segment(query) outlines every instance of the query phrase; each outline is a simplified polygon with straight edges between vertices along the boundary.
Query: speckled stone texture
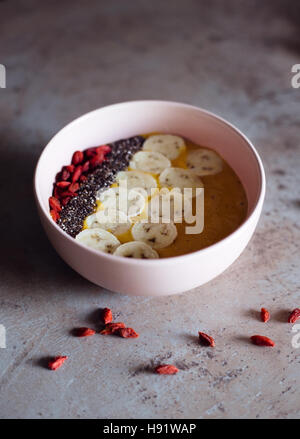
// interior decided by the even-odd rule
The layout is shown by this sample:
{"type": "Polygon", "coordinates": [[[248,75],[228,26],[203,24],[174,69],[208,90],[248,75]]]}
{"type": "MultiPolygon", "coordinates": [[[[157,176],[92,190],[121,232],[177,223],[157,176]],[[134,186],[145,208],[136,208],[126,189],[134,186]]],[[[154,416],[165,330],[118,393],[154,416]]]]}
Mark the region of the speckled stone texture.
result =
{"type": "Polygon", "coordinates": [[[7,328],[7,348],[0,350],[0,418],[115,418],[178,418],[298,418],[300,414],[299,388],[300,374],[300,350],[292,347],[292,325],[285,323],[290,309],[300,305],[299,215],[300,211],[300,89],[291,88],[291,66],[300,62],[299,27],[299,7],[295,1],[163,1],[88,1],[54,0],[48,1],[0,1],[0,62],[7,67],[7,89],[0,89],[1,205],[0,323],[7,328]],[[267,194],[263,213],[256,233],[248,247],[230,269],[209,284],[178,296],[163,298],[130,298],[94,286],[67,267],[51,247],[40,225],[33,200],[32,179],[35,163],[44,146],[54,133],[72,119],[92,109],[116,102],[144,98],[154,98],[187,102],[213,111],[234,123],[254,141],[265,165],[267,177],[267,194]],[[76,326],[97,326],[97,308],[112,307],[117,321],[123,320],[140,333],[140,338],[131,340],[98,335],[84,339],[73,338],[70,331],[76,326]],[[150,368],[160,362],[172,362],[180,368],[178,375],[169,377],[153,375],[150,368]],[[276,340],[276,348],[260,348],[249,344],[249,336],[259,332],[276,340]],[[69,359],[59,371],[51,372],[44,367],[47,356],[69,354],[69,359]],[[216,338],[216,347],[211,349],[198,346],[197,330],[207,331],[216,338]],[[262,305],[272,312],[269,324],[259,322],[258,313],[262,305]]]}

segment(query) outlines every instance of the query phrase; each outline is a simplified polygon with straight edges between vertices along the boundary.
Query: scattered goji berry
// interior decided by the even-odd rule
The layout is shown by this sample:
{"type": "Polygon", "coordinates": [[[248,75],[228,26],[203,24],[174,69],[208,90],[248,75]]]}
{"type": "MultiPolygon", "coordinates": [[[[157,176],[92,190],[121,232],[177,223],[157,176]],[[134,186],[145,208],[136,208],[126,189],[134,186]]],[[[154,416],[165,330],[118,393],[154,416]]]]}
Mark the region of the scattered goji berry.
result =
{"type": "Polygon", "coordinates": [[[290,323],[295,323],[300,317],[300,310],[299,308],[295,308],[291,313],[289,316],[288,321],[290,323]]]}
{"type": "Polygon", "coordinates": [[[61,367],[64,362],[65,362],[68,357],[66,356],[57,356],[52,360],[48,362],[48,365],[49,369],[54,370],[56,370],[61,367]]]}
{"type": "Polygon", "coordinates": [[[139,337],[139,334],[132,328],[127,327],[125,328],[121,328],[117,330],[117,333],[120,337],[125,338],[135,338],[139,337]]]}
{"type": "Polygon", "coordinates": [[[87,177],[85,175],[81,175],[79,179],[80,182],[83,182],[87,180],[87,177]]]}
{"type": "Polygon", "coordinates": [[[80,164],[83,161],[84,155],[82,151],[75,151],[72,158],[72,164],[76,166],[76,165],[80,164]]]}
{"type": "Polygon", "coordinates": [[[268,310],[264,308],[261,308],[261,320],[264,322],[268,322],[270,318],[270,314],[268,310]]]}
{"type": "Polygon", "coordinates": [[[76,336],[81,337],[85,337],[94,335],[97,332],[94,330],[86,327],[76,328],[76,336]]]}
{"type": "Polygon", "coordinates": [[[53,197],[49,197],[49,203],[50,207],[58,212],[62,211],[61,210],[61,206],[60,203],[58,199],[52,196],[53,197]]]}
{"type": "Polygon", "coordinates": [[[259,335],[254,335],[250,337],[253,344],[260,346],[267,346],[271,347],[275,346],[275,345],[274,341],[269,338],[265,336],[259,335]]]}
{"type": "Polygon", "coordinates": [[[113,319],[112,312],[109,308],[104,308],[102,312],[102,319],[105,325],[106,324],[111,323],[113,319]]]}
{"type": "Polygon", "coordinates": [[[117,322],[113,323],[110,323],[106,324],[104,329],[101,332],[100,330],[100,334],[104,335],[108,335],[116,333],[116,331],[117,331],[122,328],[124,328],[127,326],[122,322],[117,322]]]}
{"type": "Polygon", "coordinates": [[[155,372],[158,374],[168,375],[172,375],[178,373],[179,369],[173,365],[169,364],[163,364],[161,365],[160,365],[155,368],[155,372]]]}
{"type": "Polygon", "coordinates": [[[215,342],[213,338],[205,333],[199,331],[198,333],[199,335],[199,340],[203,345],[213,347],[215,346],[215,342]]]}

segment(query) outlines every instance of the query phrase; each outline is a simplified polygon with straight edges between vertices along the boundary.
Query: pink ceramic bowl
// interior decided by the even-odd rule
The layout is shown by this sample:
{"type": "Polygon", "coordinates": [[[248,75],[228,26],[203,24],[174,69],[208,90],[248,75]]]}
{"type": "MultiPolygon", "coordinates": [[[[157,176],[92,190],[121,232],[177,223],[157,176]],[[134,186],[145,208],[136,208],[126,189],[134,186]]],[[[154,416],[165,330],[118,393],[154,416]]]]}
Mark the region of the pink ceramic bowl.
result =
{"type": "Polygon", "coordinates": [[[35,195],[39,214],[44,228],[52,244],[59,254],[73,269],[92,282],[105,288],[129,295],[156,296],[180,293],[206,283],[217,276],[233,263],[247,245],[256,227],[262,208],[265,192],[265,177],[262,162],[251,142],[234,126],[213,114],[197,107],[174,102],[160,101],[132,101],[108,106],[91,112],[73,121],[55,135],[45,148],[37,164],[34,181],[35,195]],[[80,244],[61,230],[50,217],[48,206],[48,199],[51,194],[53,182],[56,174],[62,166],[70,162],[73,151],[147,132],[175,133],[184,136],[201,145],[213,148],[221,154],[239,176],[246,190],[249,205],[247,218],[237,230],[226,238],[207,248],[184,256],[155,260],[139,260],[123,258],[95,251],[80,244]]]}

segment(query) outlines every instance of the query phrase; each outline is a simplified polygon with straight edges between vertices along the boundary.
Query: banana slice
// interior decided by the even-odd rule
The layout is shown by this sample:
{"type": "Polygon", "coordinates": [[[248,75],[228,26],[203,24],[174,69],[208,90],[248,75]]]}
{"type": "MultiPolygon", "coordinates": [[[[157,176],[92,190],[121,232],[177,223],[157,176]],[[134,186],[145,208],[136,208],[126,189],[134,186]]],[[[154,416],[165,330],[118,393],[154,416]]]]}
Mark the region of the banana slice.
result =
{"type": "Polygon", "coordinates": [[[217,174],[222,171],[222,161],[221,157],[217,155],[214,151],[202,148],[195,150],[189,152],[187,158],[187,164],[188,168],[192,170],[196,174],[200,176],[211,175],[217,174]]]}
{"type": "Polygon", "coordinates": [[[101,210],[105,209],[109,209],[118,210],[126,214],[129,218],[135,216],[139,215],[144,209],[146,202],[145,198],[139,191],[132,189],[128,190],[122,187],[113,187],[100,194],[99,199],[101,203],[101,210]]]}
{"type": "Polygon", "coordinates": [[[165,156],[170,160],[175,160],[185,149],[185,142],[181,137],[173,135],[153,135],[146,139],[143,145],[143,150],[148,151],[159,152],[165,156]]]}
{"type": "Polygon", "coordinates": [[[121,256],[129,258],[148,259],[154,259],[159,258],[159,256],[157,252],[148,245],[143,242],[133,241],[121,245],[115,250],[114,255],[121,256]]]}
{"type": "Polygon", "coordinates": [[[127,232],[131,227],[132,225],[131,221],[124,212],[120,211],[110,208],[106,208],[88,216],[85,221],[86,221],[86,225],[88,229],[99,228],[106,230],[116,235],[120,235],[127,232]]]}
{"type": "Polygon", "coordinates": [[[147,207],[148,221],[154,223],[158,222],[167,223],[171,221],[175,222],[182,222],[184,217],[183,213],[184,207],[184,201],[183,194],[179,191],[175,189],[170,190],[166,188],[162,188],[157,195],[153,196],[147,207]]]}
{"type": "Polygon", "coordinates": [[[127,183],[127,189],[133,189],[137,190],[142,193],[142,191],[146,192],[146,196],[151,195],[151,189],[157,188],[157,183],[154,177],[141,171],[120,171],[116,177],[116,181],[121,185],[127,183]]]}
{"type": "Polygon", "coordinates": [[[155,174],[159,174],[165,169],[171,166],[171,163],[169,159],[159,152],[145,151],[140,151],[135,154],[130,162],[129,165],[132,169],[137,169],[142,171],[151,173],[155,174]]]}
{"type": "Polygon", "coordinates": [[[98,228],[100,229],[94,228],[96,229],[86,229],[82,231],[77,235],[75,239],[81,243],[96,250],[102,251],[108,253],[113,253],[120,244],[119,240],[111,233],[105,230],[98,228]]]}
{"type": "Polygon", "coordinates": [[[193,188],[192,195],[194,198],[196,195],[196,188],[204,188],[203,183],[200,177],[190,170],[189,169],[175,168],[171,167],[171,168],[166,169],[161,173],[159,177],[159,181],[162,187],[174,188],[178,188],[182,191],[186,188],[193,188]]]}
{"type": "Polygon", "coordinates": [[[153,248],[158,249],[164,248],[168,246],[173,243],[177,236],[177,229],[175,225],[171,222],[167,224],[158,224],[150,223],[136,222],[132,228],[132,235],[135,241],[141,241],[149,245],[153,248]]]}

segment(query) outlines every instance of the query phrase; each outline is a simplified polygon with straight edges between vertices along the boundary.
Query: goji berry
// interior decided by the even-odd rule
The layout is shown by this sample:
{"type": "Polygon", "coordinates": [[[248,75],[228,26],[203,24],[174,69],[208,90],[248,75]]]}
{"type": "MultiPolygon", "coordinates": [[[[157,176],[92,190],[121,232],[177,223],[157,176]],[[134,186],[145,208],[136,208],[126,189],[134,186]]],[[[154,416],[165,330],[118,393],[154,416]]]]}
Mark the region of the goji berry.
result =
{"type": "Polygon", "coordinates": [[[112,312],[109,308],[104,308],[102,312],[102,319],[105,325],[106,324],[111,323],[113,319],[112,312]]]}
{"type": "Polygon", "coordinates": [[[83,161],[84,155],[82,151],[75,151],[72,158],[72,164],[76,166],[76,165],[80,164],[83,161]]]}
{"type": "Polygon", "coordinates": [[[66,356],[57,356],[52,360],[48,362],[48,365],[49,369],[54,370],[56,370],[61,367],[64,362],[65,362],[68,357],[66,356]]]}
{"type": "Polygon", "coordinates": [[[155,372],[158,374],[168,375],[172,375],[178,373],[179,369],[173,365],[169,364],[163,364],[161,365],[160,365],[155,368],[155,372]]]}
{"type": "Polygon", "coordinates": [[[260,346],[267,346],[271,347],[275,346],[275,345],[274,341],[269,338],[265,336],[258,335],[254,335],[250,337],[253,344],[260,346]]]}
{"type": "Polygon", "coordinates": [[[82,173],[82,166],[80,165],[76,167],[74,172],[72,176],[72,183],[74,183],[78,180],[82,173]]]}
{"type": "Polygon", "coordinates": [[[77,191],[78,191],[79,187],[79,184],[77,183],[73,183],[69,186],[68,190],[69,192],[73,192],[73,193],[77,191]]]}
{"type": "Polygon", "coordinates": [[[70,197],[66,196],[68,197],[63,198],[62,201],[61,200],[63,206],[66,206],[70,200],[72,198],[70,197]]]}
{"type": "Polygon", "coordinates": [[[213,338],[205,333],[199,331],[198,333],[199,335],[199,340],[203,345],[213,347],[215,346],[215,342],[213,338]]]}
{"type": "Polygon", "coordinates": [[[106,324],[105,328],[101,331],[100,330],[100,334],[104,335],[108,335],[116,333],[119,329],[124,328],[127,326],[122,322],[117,322],[115,323],[110,323],[106,324]]]}
{"type": "Polygon", "coordinates": [[[63,169],[61,173],[61,180],[65,181],[69,179],[70,177],[70,173],[67,169],[63,169]]]}
{"type": "Polygon", "coordinates": [[[270,314],[268,310],[264,308],[261,308],[261,319],[264,323],[265,322],[269,321],[270,317],[270,314]]]}
{"type": "Polygon", "coordinates": [[[94,168],[100,165],[104,160],[104,154],[102,153],[100,153],[96,155],[90,160],[90,164],[92,168],[94,168]]]}
{"type": "Polygon", "coordinates": [[[82,171],[83,173],[88,171],[89,169],[90,163],[88,159],[82,166],[82,171]]]}
{"type": "Polygon", "coordinates": [[[96,149],[98,148],[95,147],[91,147],[93,148],[89,148],[84,151],[85,154],[87,158],[93,158],[97,153],[96,149]]]}
{"type": "Polygon", "coordinates": [[[63,189],[68,187],[68,185],[69,187],[71,183],[67,181],[60,181],[56,183],[56,186],[63,189]]]}
{"type": "Polygon", "coordinates": [[[60,203],[58,199],[52,196],[53,197],[49,197],[49,203],[50,207],[58,212],[62,211],[61,210],[61,206],[60,203]]]}
{"type": "Polygon", "coordinates": [[[117,330],[117,333],[120,337],[125,338],[135,338],[139,337],[139,334],[132,328],[127,327],[125,328],[121,328],[117,330]]]}
{"type": "Polygon", "coordinates": [[[288,319],[288,322],[291,323],[295,323],[300,317],[300,310],[299,308],[295,308],[291,313],[288,319]]]}
{"type": "Polygon", "coordinates": [[[52,218],[56,223],[60,217],[59,213],[55,210],[51,209],[50,212],[50,214],[52,218]]]}
{"type": "Polygon", "coordinates": [[[85,337],[94,335],[96,331],[92,329],[86,327],[76,328],[76,336],[81,337],[85,337]]]}
{"type": "Polygon", "coordinates": [[[71,164],[72,165],[69,165],[65,166],[65,169],[71,174],[74,172],[75,166],[71,164]]]}

